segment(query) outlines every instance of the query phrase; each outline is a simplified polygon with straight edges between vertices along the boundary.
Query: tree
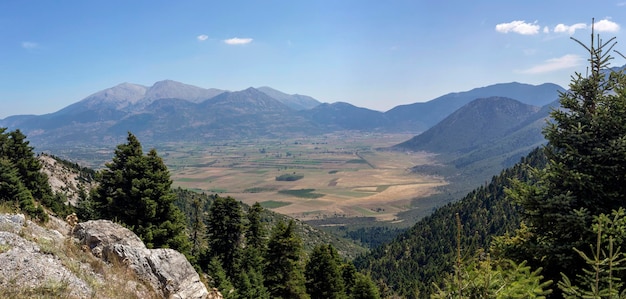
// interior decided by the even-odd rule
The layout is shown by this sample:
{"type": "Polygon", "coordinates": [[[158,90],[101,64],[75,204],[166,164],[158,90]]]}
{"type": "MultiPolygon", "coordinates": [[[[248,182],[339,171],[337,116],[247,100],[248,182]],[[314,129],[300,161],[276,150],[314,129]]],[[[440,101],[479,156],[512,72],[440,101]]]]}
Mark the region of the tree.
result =
{"type": "Polygon", "coordinates": [[[44,222],[48,220],[48,216],[41,206],[36,205],[31,193],[22,183],[16,169],[8,159],[0,157],[0,203],[12,203],[17,207],[18,207],[27,214],[36,219],[44,222]]]}
{"type": "Polygon", "coordinates": [[[184,216],[174,204],[175,197],[171,188],[172,182],[167,168],[154,149],[144,156],[141,145],[137,138],[129,132],[126,144],[118,145],[112,162],[106,164],[107,168],[102,171],[99,180],[100,184],[94,195],[94,201],[102,217],[118,221],[128,227],[139,236],[145,242],[147,247],[169,247],[188,255],[191,245],[185,233],[186,223],[184,216]]]}
{"type": "Polygon", "coordinates": [[[252,247],[256,248],[260,250],[264,250],[266,245],[266,231],[262,222],[261,221],[261,214],[263,210],[262,206],[257,202],[255,202],[248,211],[247,215],[248,223],[246,233],[246,245],[252,247]]]}
{"type": "Polygon", "coordinates": [[[555,281],[559,280],[561,271],[570,277],[586,263],[572,248],[580,248],[594,243],[595,235],[591,229],[591,223],[594,216],[611,211],[626,204],[626,77],[621,71],[617,72],[609,70],[610,52],[615,44],[613,38],[606,42],[594,36],[593,29],[589,48],[576,39],[589,53],[589,70],[586,76],[576,72],[572,79],[569,91],[560,94],[561,108],[551,112],[552,120],[543,131],[548,143],[544,149],[548,162],[547,167],[534,173],[538,180],[535,184],[517,182],[509,192],[510,196],[522,205],[524,217],[532,236],[524,245],[533,256],[524,257],[537,267],[544,266],[546,277],[555,281]]]}
{"type": "Polygon", "coordinates": [[[53,194],[52,189],[48,182],[48,178],[46,174],[41,171],[42,165],[35,155],[26,137],[19,129],[5,134],[6,128],[0,128],[0,156],[8,159],[16,170],[23,186],[29,190],[34,200],[40,201],[42,205],[48,208],[58,215],[63,216],[69,214],[73,211],[72,207],[66,204],[67,200],[62,194],[53,194]]]}
{"type": "Polygon", "coordinates": [[[354,284],[351,286],[345,285],[350,288],[349,298],[354,299],[376,299],[380,298],[379,290],[369,276],[360,273],[356,273],[354,284]]]}
{"type": "Polygon", "coordinates": [[[332,245],[319,245],[314,248],[306,265],[305,272],[307,293],[314,299],[321,298],[345,298],[345,288],[341,270],[341,262],[337,252],[332,245]]]}
{"type": "Polygon", "coordinates": [[[564,292],[564,298],[626,298],[626,289],[623,288],[622,278],[617,274],[622,271],[626,270],[626,255],[620,251],[620,247],[614,245],[617,243],[623,243],[626,236],[626,210],[622,208],[612,212],[610,216],[606,214],[602,214],[594,217],[593,224],[593,230],[597,235],[597,240],[595,246],[590,244],[590,255],[576,248],[573,249],[585,260],[587,267],[583,268],[577,276],[580,285],[574,285],[567,275],[562,274],[562,280],[558,283],[558,287],[564,292]]]}
{"type": "Polygon", "coordinates": [[[281,219],[273,229],[268,244],[268,248],[265,259],[266,263],[264,268],[265,284],[272,298],[308,298],[306,293],[305,282],[301,261],[302,242],[295,232],[295,224],[292,219],[287,225],[281,219]]]}
{"type": "Polygon", "coordinates": [[[229,277],[236,277],[236,273],[239,267],[238,260],[241,252],[241,248],[243,233],[243,219],[241,207],[235,199],[229,196],[225,198],[217,196],[210,207],[207,219],[209,251],[209,256],[218,258],[229,277]]]}

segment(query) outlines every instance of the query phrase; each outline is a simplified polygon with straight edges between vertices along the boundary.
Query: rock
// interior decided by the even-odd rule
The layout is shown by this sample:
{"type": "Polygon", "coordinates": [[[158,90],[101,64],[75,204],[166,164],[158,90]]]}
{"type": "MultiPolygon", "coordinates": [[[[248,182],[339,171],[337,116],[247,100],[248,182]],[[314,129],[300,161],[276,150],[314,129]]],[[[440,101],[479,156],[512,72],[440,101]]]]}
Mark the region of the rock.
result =
{"type": "Polygon", "coordinates": [[[131,231],[119,225],[107,220],[96,220],[77,224],[74,231],[74,236],[78,238],[81,243],[89,247],[94,254],[109,262],[125,264],[143,281],[150,285],[157,293],[165,298],[207,298],[209,292],[201,281],[199,276],[192,266],[187,260],[184,255],[172,249],[147,249],[143,242],[131,231]]]}
{"type": "Polygon", "coordinates": [[[115,245],[113,244],[128,245],[133,248],[142,249],[146,249],[145,245],[138,236],[128,229],[120,225],[108,220],[93,220],[77,224],[74,229],[74,235],[82,244],[87,245],[92,252],[102,252],[105,247],[115,245]]]}
{"type": "Polygon", "coordinates": [[[92,294],[92,290],[88,284],[65,267],[63,261],[54,253],[60,246],[61,239],[46,236],[55,236],[59,232],[47,230],[29,221],[25,222],[23,214],[11,215],[0,214],[0,289],[4,295],[12,294],[10,290],[45,290],[61,292],[72,298],[89,298],[92,294]],[[25,238],[37,239],[38,244],[25,238]],[[24,226],[25,223],[29,226],[24,226]]]}

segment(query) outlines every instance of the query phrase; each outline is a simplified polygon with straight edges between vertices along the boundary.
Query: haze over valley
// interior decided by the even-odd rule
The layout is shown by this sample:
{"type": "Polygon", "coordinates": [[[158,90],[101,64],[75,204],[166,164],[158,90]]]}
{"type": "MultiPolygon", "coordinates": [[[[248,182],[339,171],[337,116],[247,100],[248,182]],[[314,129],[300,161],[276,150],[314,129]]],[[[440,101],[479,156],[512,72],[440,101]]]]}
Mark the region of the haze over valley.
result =
{"type": "Polygon", "coordinates": [[[213,88],[208,89],[166,79],[149,86],[124,83],[97,92],[58,111],[42,115],[16,115],[0,120],[0,127],[23,130],[37,151],[50,153],[99,169],[110,159],[115,145],[123,142],[127,132],[132,132],[149,148],[155,148],[164,158],[176,185],[198,191],[232,196],[249,204],[256,202],[283,214],[322,225],[341,225],[352,222],[375,225],[375,221],[408,225],[431,212],[433,208],[455,200],[503,168],[511,165],[544,141],[540,130],[551,107],[563,88],[548,83],[537,86],[519,83],[504,83],[443,95],[427,102],[397,106],[385,112],[358,107],[345,102],[323,103],[307,95],[287,94],[269,87],[249,88],[239,91],[229,91],[213,88]],[[279,180],[280,175],[292,174],[299,179],[279,180]]]}

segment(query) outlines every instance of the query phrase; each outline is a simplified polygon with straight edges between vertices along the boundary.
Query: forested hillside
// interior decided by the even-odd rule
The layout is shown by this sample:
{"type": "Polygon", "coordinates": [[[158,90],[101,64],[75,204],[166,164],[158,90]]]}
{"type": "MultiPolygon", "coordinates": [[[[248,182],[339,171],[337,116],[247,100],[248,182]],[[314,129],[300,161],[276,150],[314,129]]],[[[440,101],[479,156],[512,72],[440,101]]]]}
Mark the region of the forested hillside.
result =
{"type": "MultiPolygon", "coordinates": [[[[46,175],[41,171],[42,166],[20,130],[6,133],[2,128],[0,138],[0,208],[4,211],[23,212],[43,223],[48,220],[48,212],[63,216],[76,211],[80,220],[99,219],[113,220],[127,227],[139,236],[148,248],[172,248],[184,254],[197,270],[207,274],[209,286],[219,288],[226,298],[379,298],[378,289],[368,276],[357,271],[350,261],[344,258],[363,252],[359,247],[315,230],[306,225],[265,210],[258,203],[249,208],[231,197],[209,196],[180,189],[172,189],[168,170],[154,148],[145,154],[138,139],[128,132],[127,142],[118,146],[111,162],[95,175],[98,186],[89,193],[81,192],[76,206],[68,205],[61,193],[53,194],[46,175]],[[339,244],[340,253],[331,243],[339,244]],[[306,243],[301,236],[306,236],[306,243]]],[[[76,164],[65,162],[60,164],[76,168],[77,173],[88,173],[76,164]]]]}
{"type": "Polygon", "coordinates": [[[458,202],[439,209],[393,241],[356,260],[356,266],[372,273],[391,289],[409,298],[623,298],[626,291],[623,283],[626,276],[623,265],[626,258],[623,249],[626,245],[626,123],[626,75],[621,71],[612,71],[609,67],[614,39],[605,42],[592,34],[589,47],[576,39],[590,54],[589,74],[575,73],[569,91],[562,93],[559,100],[561,108],[551,111],[552,120],[543,130],[548,145],[535,151],[519,164],[504,171],[489,184],[477,189],[458,202]]]}
{"type": "Polygon", "coordinates": [[[512,179],[531,180],[528,170],[530,166],[539,168],[545,166],[545,158],[541,150],[537,149],[517,164],[492,178],[491,182],[474,190],[458,202],[451,203],[438,209],[431,215],[423,219],[410,229],[397,237],[390,243],[383,245],[356,259],[355,264],[358,268],[372,273],[373,278],[382,280],[391,289],[408,298],[414,297],[416,293],[422,293],[421,299],[430,292],[432,283],[440,283],[447,272],[453,271],[457,245],[457,230],[454,216],[459,215],[462,224],[461,243],[464,255],[473,255],[479,248],[487,250],[493,237],[513,232],[518,228],[520,221],[519,209],[517,205],[506,198],[505,189],[511,187],[512,179]]]}

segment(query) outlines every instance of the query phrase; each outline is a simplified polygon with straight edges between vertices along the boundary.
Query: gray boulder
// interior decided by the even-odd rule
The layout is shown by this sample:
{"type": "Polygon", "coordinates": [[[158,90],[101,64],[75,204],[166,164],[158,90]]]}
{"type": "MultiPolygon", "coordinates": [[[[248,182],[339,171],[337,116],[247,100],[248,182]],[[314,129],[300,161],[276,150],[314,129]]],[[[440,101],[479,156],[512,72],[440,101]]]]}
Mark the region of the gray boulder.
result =
{"type": "Polygon", "coordinates": [[[74,236],[79,239],[81,243],[89,248],[93,254],[109,262],[123,263],[133,270],[138,277],[153,288],[157,293],[165,298],[207,298],[209,293],[199,276],[184,255],[172,249],[147,249],[144,243],[131,231],[119,225],[107,220],[96,220],[77,224],[74,230],[74,236]]]}

